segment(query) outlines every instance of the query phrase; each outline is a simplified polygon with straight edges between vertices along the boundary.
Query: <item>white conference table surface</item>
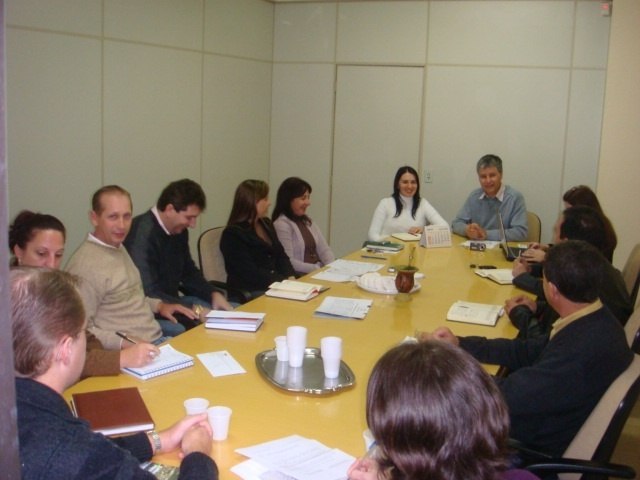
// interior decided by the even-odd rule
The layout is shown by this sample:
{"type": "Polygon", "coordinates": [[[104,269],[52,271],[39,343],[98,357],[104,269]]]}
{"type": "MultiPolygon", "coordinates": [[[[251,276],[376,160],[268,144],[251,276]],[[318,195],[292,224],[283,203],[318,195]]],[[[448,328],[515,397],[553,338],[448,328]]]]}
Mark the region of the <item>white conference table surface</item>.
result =
{"type": "MultiPolygon", "coordinates": [[[[211,330],[200,326],[170,340],[175,348],[190,355],[227,350],[248,373],[213,378],[197,358],[193,367],[145,381],[123,374],[111,377],[94,377],[83,380],[66,391],[65,398],[69,401],[71,393],[132,386],[138,387],[159,430],[166,428],[184,415],[183,401],[190,397],[205,397],[214,405],[226,405],[233,409],[228,440],[214,443],[212,455],[220,467],[220,479],[238,478],[228,469],[246,459],[233,450],[295,434],[318,440],[329,447],[338,448],[353,456],[364,454],[363,432],[366,428],[365,409],[366,384],[373,365],[384,352],[418,330],[429,331],[440,325],[447,325],[455,334],[514,338],[516,331],[505,314],[494,327],[489,327],[445,321],[446,312],[454,301],[461,300],[502,305],[506,299],[520,292],[510,285],[500,285],[474,274],[470,264],[490,264],[502,268],[511,267],[498,248],[481,252],[470,251],[458,245],[463,240],[454,235],[454,246],[447,248],[416,248],[414,263],[425,276],[418,291],[412,294],[410,302],[398,302],[393,295],[373,294],[360,289],[353,283],[330,283],[306,277],[302,280],[330,286],[328,291],[306,303],[263,296],[240,307],[241,311],[266,312],[265,322],[257,333],[211,330]],[[319,347],[321,337],[335,335],[343,338],[343,360],[354,372],[357,381],[354,387],[326,396],[298,394],[280,390],[263,379],[254,364],[257,353],[274,348],[274,337],[285,334],[287,326],[300,325],[308,328],[308,347],[319,347]],[[373,299],[373,305],[364,320],[321,319],[313,316],[313,312],[326,295],[373,299]]],[[[362,251],[355,252],[344,258],[388,265],[406,265],[410,247],[384,261],[361,258],[362,251]]],[[[177,451],[153,457],[156,462],[176,465],[179,461],[177,451]]]]}

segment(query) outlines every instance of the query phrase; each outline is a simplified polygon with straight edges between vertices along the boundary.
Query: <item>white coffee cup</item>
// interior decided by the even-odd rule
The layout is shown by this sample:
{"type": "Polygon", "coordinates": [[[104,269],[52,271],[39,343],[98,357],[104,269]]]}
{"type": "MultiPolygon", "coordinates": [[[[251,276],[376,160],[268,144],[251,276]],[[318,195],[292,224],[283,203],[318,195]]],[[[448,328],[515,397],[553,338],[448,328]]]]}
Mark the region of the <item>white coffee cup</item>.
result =
{"type": "Polygon", "coordinates": [[[287,341],[288,355],[289,367],[302,367],[306,345],[307,329],[301,326],[291,326],[287,328],[287,336],[286,334],[287,341]]]}
{"type": "Polygon", "coordinates": [[[342,356],[342,340],[340,337],[330,336],[321,338],[321,355],[323,362],[324,373],[326,378],[336,378],[339,376],[340,364],[342,356]]]}
{"type": "Polygon", "coordinates": [[[276,347],[276,353],[278,362],[287,362],[288,358],[287,337],[285,336],[278,336],[274,339],[276,347]]]}
{"type": "Polygon", "coordinates": [[[224,406],[214,406],[207,409],[209,423],[213,432],[212,439],[218,441],[226,440],[228,436],[229,427],[232,410],[231,408],[224,406]]]}
{"type": "Polygon", "coordinates": [[[202,398],[189,398],[183,402],[184,407],[187,415],[195,415],[207,412],[207,409],[209,405],[209,400],[202,398]]]}

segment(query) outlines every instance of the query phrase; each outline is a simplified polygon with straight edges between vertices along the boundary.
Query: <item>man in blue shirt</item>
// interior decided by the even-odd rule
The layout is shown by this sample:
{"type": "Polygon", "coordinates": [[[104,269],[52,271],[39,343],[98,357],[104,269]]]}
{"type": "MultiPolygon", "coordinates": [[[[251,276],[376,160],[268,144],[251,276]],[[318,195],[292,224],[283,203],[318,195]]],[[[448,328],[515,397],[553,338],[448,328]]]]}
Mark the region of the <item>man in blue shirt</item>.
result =
{"type": "Polygon", "coordinates": [[[505,228],[505,233],[508,241],[521,241],[527,238],[528,229],[526,205],[522,194],[510,187],[502,183],[502,160],[496,155],[489,154],[481,157],[477,164],[477,173],[481,188],[473,190],[452,223],[452,232],[473,240],[500,240],[500,232],[497,212],[501,212],[505,228]]]}

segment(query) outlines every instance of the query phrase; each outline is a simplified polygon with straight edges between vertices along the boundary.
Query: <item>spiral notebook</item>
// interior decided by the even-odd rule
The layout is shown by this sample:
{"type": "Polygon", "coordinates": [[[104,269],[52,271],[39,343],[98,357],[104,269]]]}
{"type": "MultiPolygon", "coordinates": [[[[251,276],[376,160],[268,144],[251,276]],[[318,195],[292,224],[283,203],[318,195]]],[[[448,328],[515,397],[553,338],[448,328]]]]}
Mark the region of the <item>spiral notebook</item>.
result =
{"type": "Polygon", "coordinates": [[[160,346],[160,354],[150,363],[143,367],[122,368],[123,372],[140,379],[145,380],[189,367],[194,365],[193,357],[178,351],[168,344],[160,346]]]}

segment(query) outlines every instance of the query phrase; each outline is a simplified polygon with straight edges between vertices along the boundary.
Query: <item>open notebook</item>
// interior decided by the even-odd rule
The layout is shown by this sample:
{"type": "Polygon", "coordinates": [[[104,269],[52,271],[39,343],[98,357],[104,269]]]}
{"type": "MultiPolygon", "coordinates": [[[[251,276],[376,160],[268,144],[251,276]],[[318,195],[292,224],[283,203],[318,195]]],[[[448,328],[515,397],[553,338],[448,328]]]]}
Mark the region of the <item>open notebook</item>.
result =
{"type": "Polygon", "coordinates": [[[123,372],[140,379],[145,380],[192,366],[194,364],[193,357],[178,351],[168,344],[160,346],[160,354],[149,364],[143,367],[122,368],[123,372]]]}

